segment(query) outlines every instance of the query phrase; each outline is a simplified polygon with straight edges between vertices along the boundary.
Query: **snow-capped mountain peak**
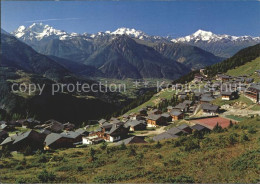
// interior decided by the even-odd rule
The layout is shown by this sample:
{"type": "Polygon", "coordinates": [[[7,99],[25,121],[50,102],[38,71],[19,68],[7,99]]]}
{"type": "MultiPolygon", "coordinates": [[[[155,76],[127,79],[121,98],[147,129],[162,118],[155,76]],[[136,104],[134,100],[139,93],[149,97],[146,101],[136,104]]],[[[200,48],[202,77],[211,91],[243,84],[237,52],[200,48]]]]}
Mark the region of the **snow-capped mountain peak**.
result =
{"type": "Polygon", "coordinates": [[[113,32],[111,32],[111,34],[116,35],[127,35],[133,37],[138,38],[142,36],[144,37],[148,37],[148,35],[143,32],[139,30],[129,28],[121,27],[123,28],[119,28],[113,32]]]}
{"type": "Polygon", "coordinates": [[[56,38],[61,39],[65,39],[68,37],[74,36],[78,35],[74,33],[70,34],[64,31],[56,29],[48,25],[46,25],[42,23],[33,23],[33,24],[27,27],[23,26],[18,27],[18,29],[11,33],[15,36],[23,40],[29,39],[30,40],[38,40],[38,41],[46,38],[50,38],[54,39],[56,38]]]}
{"type": "Polygon", "coordinates": [[[192,34],[187,36],[175,39],[172,39],[171,41],[176,43],[177,42],[181,42],[194,43],[202,41],[203,42],[210,42],[227,41],[237,41],[254,40],[260,40],[260,37],[241,36],[234,36],[223,34],[224,35],[216,34],[215,34],[209,31],[205,31],[200,29],[199,30],[192,34]]]}

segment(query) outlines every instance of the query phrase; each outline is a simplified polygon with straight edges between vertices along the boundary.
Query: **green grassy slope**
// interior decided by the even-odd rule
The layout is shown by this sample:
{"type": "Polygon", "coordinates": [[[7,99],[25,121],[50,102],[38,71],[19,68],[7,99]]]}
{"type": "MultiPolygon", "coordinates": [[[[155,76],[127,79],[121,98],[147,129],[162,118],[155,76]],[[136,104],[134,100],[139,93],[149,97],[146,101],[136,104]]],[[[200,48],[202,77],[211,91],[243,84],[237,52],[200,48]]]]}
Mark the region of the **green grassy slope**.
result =
{"type": "Polygon", "coordinates": [[[254,72],[257,70],[260,70],[260,57],[259,57],[254,60],[243,65],[231,70],[227,71],[227,74],[233,76],[249,75],[250,76],[256,80],[256,81],[260,81],[260,78],[257,73],[256,75],[254,72]]]}
{"type": "Polygon", "coordinates": [[[260,169],[260,140],[259,136],[260,126],[260,117],[248,119],[229,129],[220,133],[213,133],[206,135],[201,139],[196,138],[194,135],[189,137],[182,137],[174,140],[164,141],[159,144],[155,143],[151,143],[144,145],[121,147],[108,146],[106,148],[99,145],[92,146],[92,150],[88,147],[63,150],[58,150],[52,153],[39,154],[25,157],[19,154],[9,158],[2,158],[0,161],[0,181],[5,183],[10,182],[71,182],[69,183],[96,182],[108,183],[115,182],[125,182],[129,183],[140,182],[148,183],[153,182],[161,183],[165,182],[172,183],[176,182],[181,183],[189,183],[193,182],[202,183],[256,183],[260,181],[259,175],[260,169]],[[48,170],[47,174],[42,172],[44,169],[48,170]]]}

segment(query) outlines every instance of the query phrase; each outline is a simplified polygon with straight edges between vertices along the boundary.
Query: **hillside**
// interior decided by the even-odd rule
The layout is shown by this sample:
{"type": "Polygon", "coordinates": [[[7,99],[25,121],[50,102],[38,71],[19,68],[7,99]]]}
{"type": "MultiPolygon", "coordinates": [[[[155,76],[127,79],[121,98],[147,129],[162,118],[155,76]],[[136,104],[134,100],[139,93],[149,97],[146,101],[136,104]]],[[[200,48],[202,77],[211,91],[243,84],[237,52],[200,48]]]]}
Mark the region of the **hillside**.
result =
{"type": "Polygon", "coordinates": [[[203,138],[199,138],[194,135],[187,137],[183,137],[158,143],[150,143],[143,145],[122,146],[100,145],[83,148],[77,148],[45,153],[38,153],[33,156],[24,156],[20,154],[14,154],[14,156],[9,158],[2,158],[0,161],[1,171],[0,180],[5,183],[24,182],[52,182],[83,183],[87,182],[110,183],[120,182],[123,183],[147,183],[151,182],[158,183],[219,183],[255,183],[259,182],[259,172],[260,156],[259,143],[260,119],[257,117],[252,119],[248,119],[223,132],[206,134],[203,138]]]}
{"type": "Polygon", "coordinates": [[[198,47],[192,46],[187,44],[179,43],[160,43],[153,47],[160,53],[167,58],[178,61],[179,62],[185,65],[190,68],[195,69],[199,69],[219,62],[223,60],[225,58],[218,57],[211,53],[201,49],[198,47]]]}
{"type": "MultiPolygon", "coordinates": [[[[241,50],[238,52],[233,56],[219,63],[209,66],[204,69],[206,69],[204,73],[209,75],[209,77],[215,76],[216,74],[221,73],[225,73],[229,70],[231,70],[243,65],[254,60],[260,56],[260,44],[256,44],[258,45],[251,46],[241,50]]],[[[194,79],[194,75],[197,73],[199,73],[199,71],[193,71],[186,75],[185,75],[178,79],[173,82],[176,83],[183,83],[192,81],[194,79]]]]}
{"type": "Polygon", "coordinates": [[[259,77],[257,73],[256,75],[255,72],[256,70],[260,70],[260,57],[257,58],[252,61],[245,64],[234,69],[230,70],[227,71],[227,74],[233,76],[238,76],[247,75],[253,78],[254,78],[255,81],[259,81],[259,77]]]}
{"type": "Polygon", "coordinates": [[[158,78],[175,79],[181,76],[189,71],[189,68],[184,65],[173,60],[168,59],[164,57],[152,48],[144,45],[139,44],[135,41],[127,36],[119,36],[113,40],[107,45],[103,47],[95,52],[89,57],[85,63],[87,65],[94,66],[100,70],[109,78],[116,78],[120,79],[129,78],[133,78],[137,79],[142,78],[158,78]]]}

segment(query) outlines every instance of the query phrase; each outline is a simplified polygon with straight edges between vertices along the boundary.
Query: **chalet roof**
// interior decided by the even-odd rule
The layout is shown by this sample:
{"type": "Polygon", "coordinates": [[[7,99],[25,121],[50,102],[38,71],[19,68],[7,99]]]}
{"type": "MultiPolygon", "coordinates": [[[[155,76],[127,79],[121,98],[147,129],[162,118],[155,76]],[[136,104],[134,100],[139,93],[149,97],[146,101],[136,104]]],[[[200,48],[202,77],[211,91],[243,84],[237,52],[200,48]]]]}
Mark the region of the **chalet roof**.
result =
{"type": "Polygon", "coordinates": [[[162,117],[169,118],[170,116],[170,114],[168,113],[164,113],[160,115],[164,116],[162,117]]]}
{"type": "Polygon", "coordinates": [[[176,127],[174,127],[170,129],[165,132],[169,133],[173,135],[176,135],[181,132],[183,133],[187,133],[186,132],[176,127]]]}
{"type": "Polygon", "coordinates": [[[208,128],[204,126],[199,124],[196,124],[191,127],[192,129],[200,131],[204,129],[211,130],[209,129],[208,128]]]}
{"type": "Polygon", "coordinates": [[[174,109],[169,113],[173,116],[178,116],[182,114],[182,112],[178,110],[174,109]]]}
{"type": "Polygon", "coordinates": [[[188,105],[186,104],[191,105],[193,102],[189,100],[186,100],[182,103],[184,104],[188,105]]]}
{"type": "Polygon", "coordinates": [[[30,134],[34,132],[35,133],[39,133],[34,131],[34,130],[30,130],[21,134],[16,137],[14,142],[12,143],[14,144],[23,140],[29,136],[30,134]]]}
{"type": "Polygon", "coordinates": [[[181,125],[177,127],[178,129],[182,130],[186,128],[190,128],[188,125],[184,124],[182,125],[181,125]]]}
{"type": "Polygon", "coordinates": [[[134,136],[120,141],[115,145],[118,145],[125,144],[125,145],[133,143],[147,143],[142,137],[134,136]]]}
{"type": "Polygon", "coordinates": [[[182,110],[186,108],[186,104],[182,103],[180,103],[173,108],[175,109],[182,109],[182,110]]]}
{"type": "Polygon", "coordinates": [[[7,124],[7,122],[5,121],[0,121],[0,125],[3,124],[7,124]]]}
{"type": "Polygon", "coordinates": [[[200,101],[209,102],[213,101],[215,99],[213,97],[206,95],[204,95],[202,96],[200,101]]]}
{"type": "Polygon", "coordinates": [[[79,136],[81,136],[81,134],[77,132],[70,131],[68,132],[64,132],[60,134],[63,136],[69,137],[74,139],[78,137],[79,136]]]}
{"type": "Polygon", "coordinates": [[[46,146],[48,146],[52,144],[58,140],[63,137],[70,138],[71,138],[71,137],[61,134],[56,133],[52,133],[46,136],[48,137],[45,138],[45,142],[44,140],[46,146]]]}
{"type": "Polygon", "coordinates": [[[120,123],[120,120],[116,119],[112,119],[114,120],[110,121],[111,124],[115,124],[120,123]]]}
{"type": "Polygon", "coordinates": [[[171,134],[167,132],[163,132],[163,133],[157,135],[153,137],[154,142],[155,141],[159,141],[162,140],[175,138],[179,137],[179,136],[171,134]]]}
{"type": "Polygon", "coordinates": [[[152,110],[147,113],[152,114],[153,114],[161,110],[155,109],[154,109],[152,110]]]}
{"type": "Polygon", "coordinates": [[[260,84],[253,84],[247,89],[250,90],[255,90],[259,92],[260,92],[260,84]]]}
{"type": "Polygon", "coordinates": [[[89,132],[84,129],[80,128],[74,131],[80,134],[88,133],[89,132]]]}
{"type": "Polygon", "coordinates": [[[161,118],[163,116],[154,114],[149,114],[147,118],[148,119],[157,121],[155,120],[157,120],[161,118]]]}
{"type": "Polygon", "coordinates": [[[106,120],[104,119],[102,119],[97,122],[101,124],[102,124],[106,122],[106,120]]]}
{"type": "Polygon", "coordinates": [[[215,111],[220,107],[212,104],[206,103],[204,104],[202,104],[202,109],[205,110],[215,111]]]}
{"type": "Polygon", "coordinates": [[[233,93],[234,92],[228,91],[223,91],[222,90],[221,95],[231,96],[233,93]]]}
{"type": "Polygon", "coordinates": [[[5,124],[1,124],[0,126],[0,130],[1,128],[2,130],[6,128],[8,126],[5,124]]]}
{"type": "Polygon", "coordinates": [[[108,133],[108,134],[112,134],[116,132],[118,129],[123,128],[125,128],[121,125],[119,126],[114,124],[108,133]]]}
{"type": "Polygon", "coordinates": [[[45,134],[47,135],[51,133],[52,132],[46,129],[42,129],[41,131],[40,129],[40,133],[45,134]]]}
{"type": "Polygon", "coordinates": [[[136,126],[140,124],[142,124],[146,125],[146,122],[143,120],[130,120],[126,122],[125,125],[127,127],[132,126],[132,127],[136,126]]]}
{"type": "Polygon", "coordinates": [[[168,106],[167,109],[170,110],[174,107],[171,106],[168,106]]]}
{"type": "Polygon", "coordinates": [[[14,141],[17,136],[18,135],[13,135],[15,136],[7,137],[0,145],[4,145],[14,141]]]}

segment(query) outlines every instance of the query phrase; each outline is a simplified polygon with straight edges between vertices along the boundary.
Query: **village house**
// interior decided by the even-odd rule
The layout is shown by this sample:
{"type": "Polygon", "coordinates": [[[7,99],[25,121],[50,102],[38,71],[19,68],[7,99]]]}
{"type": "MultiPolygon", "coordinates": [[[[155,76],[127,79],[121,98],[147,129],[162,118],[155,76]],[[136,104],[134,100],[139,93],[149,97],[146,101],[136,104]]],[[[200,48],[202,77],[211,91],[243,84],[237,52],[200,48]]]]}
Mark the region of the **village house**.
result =
{"type": "Polygon", "coordinates": [[[237,91],[223,91],[222,90],[221,95],[222,100],[232,100],[236,98],[237,98],[238,94],[237,91]]]}
{"type": "Polygon", "coordinates": [[[191,126],[190,128],[188,125],[184,124],[177,127],[177,128],[189,134],[193,133],[192,132],[191,126]]]}
{"type": "Polygon", "coordinates": [[[201,104],[208,103],[212,102],[214,99],[211,95],[207,94],[205,94],[201,96],[200,102],[201,104]]]}
{"type": "Polygon", "coordinates": [[[149,110],[148,115],[154,114],[155,115],[157,115],[163,113],[161,111],[157,109],[154,109],[150,111],[149,110]]]}
{"type": "Polygon", "coordinates": [[[147,116],[147,109],[143,108],[141,108],[141,110],[140,108],[138,112],[139,114],[139,115],[143,116],[147,116]]]}
{"type": "Polygon", "coordinates": [[[22,120],[21,119],[22,127],[25,128],[30,128],[31,129],[35,127],[36,126],[41,124],[41,122],[33,119],[34,118],[28,118],[30,119],[22,120]]]}
{"type": "Polygon", "coordinates": [[[199,124],[196,124],[194,125],[190,128],[194,131],[203,132],[201,133],[206,133],[212,131],[210,129],[204,126],[199,124]]]}
{"type": "Polygon", "coordinates": [[[172,106],[168,106],[167,109],[168,114],[170,112],[172,112],[170,111],[174,108],[172,106]]]}
{"type": "Polygon", "coordinates": [[[216,115],[214,114],[218,113],[219,110],[219,106],[213,105],[214,104],[205,103],[203,105],[202,103],[202,108],[203,112],[213,115],[216,115]]]}
{"type": "Polygon", "coordinates": [[[186,112],[188,109],[187,105],[183,103],[179,103],[179,104],[173,107],[173,110],[178,110],[182,112],[186,112]]]}
{"type": "Polygon", "coordinates": [[[157,135],[152,138],[154,141],[158,141],[170,139],[177,138],[180,136],[175,135],[165,132],[162,133],[157,135]]]}
{"type": "Polygon", "coordinates": [[[216,76],[216,80],[218,80],[224,82],[228,82],[232,77],[228,75],[223,74],[219,74],[216,76]]]}
{"type": "Polygon", "coordinates": [[[202,82],[204,78],[201,74],[195,74],[194,78],[194,82],[199,83],[197,82],[202,82]]]}
{"type": "Polygon", "coordinates": [[[102,119],[98,121],[99,125],[101,126],[107,121],[104,119],[102,119]]]}
{"type": "Polygon", "coordinates": [[[60,134],[63,136],[72,138],[72,142],[75,143],[81,142],[82,140],[83,135],[78,132],[68,131],[70,132],[64,132],[60,134]]]}
{"type": "Polygon", "coordinates": [[[62,125],[64,125],[64,130],[69,131],[71,131],[75,129],[75,124],[69,122],[62,125]]]}
{"type": "Polygon", "coordinates": [[[4,131],[5,130],[0,130],[0,143],[8,137],[8,132],[4,131]]]}
{"type": "Polygon", "coordinates": [[[161,114],[163,118],[164,118],[166,122],[171,122],[172,120],[172,119],[171,115],[167,112],[166,112],[162,114],[161,114]]]}
{"type": "Polygon", "coordinates": [[[129,128],[124,127],[124,125],[118,125],[120,126],[114,125],[113,125],[109,132],[104,133],[103,137],[105,141],[109,142],[113,142],[118,141],[127,136],[129,131],[129,128]]]}
{"type": "Polygon", "coordinates": [[[130,129],[128,130],[132,131],[141,130],[145,130],[147,125],[146,122],[147,121],[141,120],[130,120],[125,123],[125,127],[129,127],[130,129]]]}
{"type": "Polygon", "coordinates": [[[116,145],[126,144],[124,145],[133,144],[143,144],[147,143],[144,139],[144,137],[136,136],[134,136],[129,138],[119,141],[116,145]]]}
{"type": "Polygon", "coordinates": [[[100,143],[104,141],[104,139],[99,137],[98,135],[94,135],[92,136],[82,137],[82,144],[84,145],[88,144],[87,145],[89,144],[92,145],[100,143]]]}
{"type": "Polygon", "coordinates": [[[62,134],[54,133],[52,133],[48,135],[47,136],[44,141],[44,150],[52,150],[62,148],[69,148],[73,147],[73,143],[74,139],[69,136],[62,134]]]}
{"type": "Polygon", "coordinates": [[[150,127],[155,127],[159,126],[164,125],[166,124],[166,120],[165,119],[162,115],[158,114],[159,115],[155,114],[149,114],[147,117],[147,126],[150,127]]]}
{"type": "Polygon", "coordinates": [[[41,149],[42,147],[42,145],[46,136],[46,135],[39,133],[33,130],[29,130],[29,131],[21,133],[17,133],[16,135],[9,137],[6,138],[1,144],[1,146],[6,147],[4,146],[9,146],[10,149],[14,151],[24,151],[28,146],[33,150],[41,149]]]}
{"type": "Polygon", "coordinates": [[[252,85],[246,90],[245,95],[249,98],[255,103],[260,103],[260,85],[258,84],[254,84],[252,85]]]}
{"type": "Polygon", "coordinates": [[[184,113],[176,109],[174,109],[170,112],[171,118],[172,116],[172,121],[174,121],[179,120],[184,118],[184,113]]]}

